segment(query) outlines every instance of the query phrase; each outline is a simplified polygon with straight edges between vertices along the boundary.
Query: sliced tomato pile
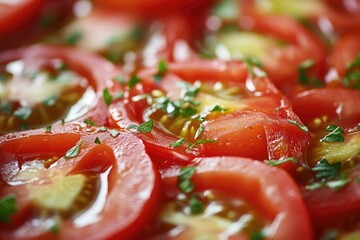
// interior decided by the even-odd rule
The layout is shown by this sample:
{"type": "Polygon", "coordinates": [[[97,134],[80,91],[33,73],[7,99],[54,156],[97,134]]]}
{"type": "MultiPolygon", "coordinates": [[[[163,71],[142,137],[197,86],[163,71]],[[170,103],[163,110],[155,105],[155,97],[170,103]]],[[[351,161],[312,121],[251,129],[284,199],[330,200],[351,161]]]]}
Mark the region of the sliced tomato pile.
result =
{"type": "Polygon", "coordinates": [[[239,239],[261,240],[265,239],[344,240],[360,239],[360,48],[360,0],[242,0],[185,0],[181,1],[161,0],[0,0],[0,239],[125,239],[129,240],[162,239],[239,239]]]}

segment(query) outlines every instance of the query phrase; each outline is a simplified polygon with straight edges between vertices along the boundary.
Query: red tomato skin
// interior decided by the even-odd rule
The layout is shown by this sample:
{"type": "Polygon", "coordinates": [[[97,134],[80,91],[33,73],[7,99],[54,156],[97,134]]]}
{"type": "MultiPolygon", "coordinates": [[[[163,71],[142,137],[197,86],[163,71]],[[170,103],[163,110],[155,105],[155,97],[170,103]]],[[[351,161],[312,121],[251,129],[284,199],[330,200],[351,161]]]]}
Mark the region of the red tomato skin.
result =
{"type": "Polygon", "coordinates": [[[0,55],[0,64],[5,64],[9,62],[21,59],[24,61],[26,66],[30,68],[42,61],[46,61],[48,59],[61,59],[67,64],[69,68],[81,76],[85,77],[88,81],[89,86],[93,88],[96,93],[96,97],[95,102],[88,102],[88,106],[89,110],[81,116],[74,120],[81,122],[85,119],[90,119],[98,125],[101,126],[108,126],[108,120],[107,107],[102,97],[103,90],[112,86],[112,77],[119,72],[119,69],[104,59],[94,54],[84,51],[75,49],[70,47],[66,47],[51,45],[33,45],[33,46],[16,49],[3,52],[0,55]]]}
{"type": "Polygon", "coordinates": [[[310,123],[315,119],[324,116],[328,116],[328,122],[335,120],[341,125],[346,128],[356,126],[360,117],[360,112],[357,104],[360,102],[360,92],[356,90],[341,88],[322,88],[320,89],[312,89],[290,96],[290,100],[292,103],[294,111],[305,124],[310,126],[310,123]]]}
{"type": "Polygon", "coordinates": [[[333,56],[332,59],[333,65],[337,71],[340,78],[340,81],[346,74],[349,64],[351,64],[356,58],[360,53],[360,33],[359,31],[355,31],[350,33],[349,33],[339,38],[339,39],[335,44],[333,52],[333,56]]]}
{"type": "Polygon", "coordinates": [[[195,156],[207,156],[232,155],[248,157],[259,159],[277,159],[285,157],[298,157],[301,163],[303,154],[307,146],[308,134],[287,120],[291,120],[300,123],[299,119],[293,113],[289,102],[274,86],[267,78],[255,78],[248,76],[246,64],[239,62],[227,62],[216,60],[195,60],[190,62],[168,64],[169,70],[157,86],[153,81],[153,76],[158,70],[154,68],[142,70],[138,75],[142,80],[142,84],[135,88],[120,101],[114,102],[109,108],[111,119],[111,125],[115,127],[126,128],[131,124],[140,124],[144,122],[143,115],[148,105],[145,100],[134,104],[131,100],[133,96],[144,94],[159,88],[173,96],[177,95],[180,90],[176,85],[177,81],[184,79],[190,82],[198,80],[213,82],[224,79],[230,84],[248,89],[244,90],[246,96],[240,103],[241,109],[219,118],[208,118],[206,123],[205,134],[206,139],[213,139],[220,142],[203,144],[190,149],[185,144],[175,149],[172,145],[179,137],[163,131],[155,123],[151,132],[146,134],[138,133],[139,137],[143,139],[149,154],[159,167],[170,167],[172,162],[176,165],[188,165],[195,156]],[[247,116],[246,119],[257,123],[253,130],[241,129],[235,130],[233,125],[229,125],[226,120],[243,127],[248,127],[241,119],[242,114],[247,116]],[[218,119],[223,118],[229,134],[221,134],[221,124],[217,124],[218,119]],[[243,147],[239,147],[239,142],[244,142],[243,147]],[[277,138],[282,140],[276,144],[277,138]],[[247,138],[252,141],[242,141],[247,138]],[[255,119],[260,116],[261,121],[255,119]],[[277,120],[282,123],[277,124],[277,120]]]}
{"type": "Polygon", "coordinates": [[[13,31],[19,27],[24,24],[40,12],[41,7],[44,5],[45,1],[43,0],[26,0],[12,6],[4,3],[0,4],[0,36],[3,37],[9,32],[13,31]]]}
{"type": "MultiPolygon", "coordinates": [[[[195,191],[200,191],[208,189],[213,189],[228,192],[237,196],[249,203],[266,218],[273,221],[274,230],[267,239],[281,240],[290,239],[305,239],[309,240],[313,239],[313,235],[311,221],[305,204],[298,187],[292,178],[288,175],[286,171],[276,167],[271,167],[253,159],[234,157],[210,157],[206,158],[196,158],[196,172],[191,179],[195,185],[195,191]]],[[[176,188],[179,169],[175,170],[165,171],[162,175],[167,191],[176,188]]]]}
{"type": "MultiPolygon", "coordinates": [[[[86,239],[116,239],[130,237],[141,229],[153,215],[153,209],[158,207],[159,187],[159,175],[144,150],[144,146],[139,139],[129,133],[120,131],[118,137],[112,137],[109,132],[100,132],[97,128],[86,126],[82,124],[66,124],[68,125],[53,127],[51,134],[41,129],[11,134],[0,137],[0,152],[4,154],[6,160],[15,161],[6,157],[13,154],[17,155],[16,161],[26,161],[25,156],[46,156],[63,155],[80,140],[82,141],[80,154],[74,158],[68,159],[61,158],[58,162],[58,171],[71,168],[70,174],[86,172],[101,172],[112,167],[109,173],[108,182],[108,194],[106,202],[97,222],[80,228],[75,226],[70,219],[61,221],[59,233],[55,235],[50,233],[40,233],[33,229],[25,228],[28,233],[4,230],[4,225],[0,223],[0,239],[78,239],[86,237],[86,239]],[[103,143],[99,145],[94,143],[96,136],[103,143]],[[130,200],[132,204],[123,204],[130,200]]],[[[11,187],[0,189],[0,195],[8,193],[11,187]]],[[[25,191],[21,188],[14,194],[18,195],[25,191]]],[[[2,159],[0,167],[4,167],[2,159]]]]}
{"type": "Polygon", "coordinates": [[[308,74],[312,76],[317,76],[321,79],[326,73],[327,67],[326,68],[327,49],[325,45],[319,38],[304,27],[299,23],[290,17],[282,15],[266,15],[257,13],[254,7],[254,1],[244,1],[240,4],[241,12],[244,14],[239,18],[240,26],[247,30],[260,33],[288,43],[286,46],[275,48],[267,53],[264,60],[264,68],[268,73],[270,78],[280,90],[286,93],[292,91],[297,84],[298,72],[298,68],[301,63],[309,59],[313,60],[314,64],[308,74]],[[286,67],[283,66],[286,62],[286,67]]]}
{"type": "Polygon", "coordinates": [[[315,190],[304,190],[303,193],[304,198],[307,205],[310,213],[316,225],[321,225],[334,224],[337,220],[346,219],[347,216],[360,214],[360,188],[358,183],[356,180],[360,175],[360,170],[355,170],[350,174],[353,179],[352,181],[338,191],[335,191],[329,188],[325,187],[320,188],[315,190]]]}

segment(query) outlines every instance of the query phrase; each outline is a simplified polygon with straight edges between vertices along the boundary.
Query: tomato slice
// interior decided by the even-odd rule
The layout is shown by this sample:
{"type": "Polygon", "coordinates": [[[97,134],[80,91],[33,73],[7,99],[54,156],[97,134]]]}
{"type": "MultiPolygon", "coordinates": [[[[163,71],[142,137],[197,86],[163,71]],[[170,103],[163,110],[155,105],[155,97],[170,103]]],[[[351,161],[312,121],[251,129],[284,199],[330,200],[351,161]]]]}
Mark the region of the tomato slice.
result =
{"type": "Polygon", "coordinates": [[[94,239],[126,238],[139,231],[147,221],[157,203],[158,191],[158,176],[139,139],[127,132],[118,132],[112,135],[109,129],[105,132],[97,128],[76,124],[55,127],[49,131],[39,130],[10,134],[0,138],[0,146],[2,157],[0,164],[1,174],[0,197],[12,195],[16,198],[17,213],[10,215],[10,224],[0,223],[0,239],[47,239],[51,238],[72,239],[77,239],[81,238],[94,239]]]}
{"type": "MultiPolygon", "coordinates": [[[[300,129],[301,122],[292,111],[288,101],[272,84],[266,77],[257,77],[247,72],[247,64],[240,62],[228,62],[217,60],[197,60],[188,62],[168,64],[168,70],[156,84],[154,78],[159,73],[157,69],[145,69],[137,76],[143,81],[134,86],[122,86],[125,96],[109,106],[112,124],[121,128],[126,128],[134,130],[134,125],[138,126],[146,122],[153,125],[151,132],[142,133],[138,131],[139,137],[143,139],[149,153],[160,166],[165,167],[174,164],[187,165],[195,156],[209,156],[232,155],[250,157],[261,160],[295,157],[301,162],[307,143],[308,133],[300,129]]],[[[262,71],[254,67],[253,72],[262,71]]],[[[134,82],[134,75],[129,83],[134,82]]]]}
{"type": "Polygon", "coordinates": [[[147,236],[156,236],[149,239],[156,239],[160,236],[164,239],[171,236],[172,239],[193,239],[206,236],[210,239],[225,236],[230,239],[251,239],[246,231],[251,230],[251,221],[241,224],[239,219],[244,219],[257,212],[266,223],[263,237],[267,239],[312,239],[312,229],[307,209],[297,186],[291,177],[283,170],[267,166],[251,159],[231,157],[215,157],[211,158],[196,158],[195,172],[190,178],[191,183],[196,187],[187,193],[181,192],[176,188],[180,185],[179,170],[164,171],[163,176],[166,199],[161,213],[158,220],[154,222],[152,230],[145,232],[147,236]],[[227,201],[229,205],[223,206],[218,202],[206,203],[200,196],[198,200],[203,203],[202,212],[190,213],[182,208],[191,208],[192,203],[187,201],[193,196],[204,192],[211,197],[210,191],[219,191],[232,195],[227,201]],[[236,210],[228,202],[239,203],[237,210],[246,203],[250,204],[252,210],[242,210],[243,214],[237,215],[236,210]],[[242,230],[234,231],[228,229],[228,221],[240,225],[242,230]],[[169,203],[180,202],[176,207],[169,211],[169,203]],[[236,215],[236,218],[231,221],[231,215],[236,215]],[[227,209],[233,213],[227,214],[227,209]]]}
{"type": "Polygon", "coordinates": [[[105,102],[101,99],[102,91],[107,87],[115,70],[114,66],[101,58],[91,54],[69,48],[41,45],[3,52],[0,56],[0,65],[2,81],[0,82],[1,88],[1,109],[0,116],[1,120],[0,129],[1,133],[20,130],[26,128],[34,128],[50,125],[62,119],[66,121],[88,118],[100,125],[106,124],[108,118],[103,114],[106,109],[105,102]],[[97,66],[95,69],[91,66],[97,66]]]}
{"type": "Polygon", "coordinates": [[[340,88],[324,88],[320,89],[312,89],[298,93],[290,97],[294,111],[300,118],[303,122],[313,130],[320,129],[324,129],[326,125],[334,121],[346,128],[352,128],[357,125],[360,114],[356,106],[360,100],[360,95],[359,91],[350,89],[340,88]]]}
{"type": "Polygon", "coordinates": [[[11,1],[5,0],[0,3],[0,36],[4,37],[5,33],[13,30],[25,23],[40,11],[42,5],[44,4],[44,0],[33,0],[11,1]]]}
{"type": "MultiPolygon", "coordinates": [[[[341,37],[336,43],[334,47],[333,54],[332,58],[334,67],[337,71],[339,79],[344,86],[355,88],[360,88],[359,84],[355,79],[355,84],[353,81],[354,79],[349,79],[350,83],[346,83],[345,76],[350,74],[352,70],[356,70],[359,71],[358,66],[353,66],[354,69],[348,69],[351,68],[351,64],[356,63],[356,59],[360,57],[360,32],[354,31],[341,37]]],[[[328,79],[331,80],[333,79],[328,79]]]]}
{"type": "Polygon", "coordinates": [[[285,15],[279,15],[261,14],[255,7],[255,1],[239,1],[229,7],[230,14],[232,8],[239,8],[234,18],[229,14],[230,19],[224,18],[218,23],[219,27],[209,27],[214,36],[210,36],[208,41],[212,42],[211,38],[215,38],[215,54],[219,57],[225,59],[233,58],[237,59],[247,57],[257,57],[263,64],[265,69],[268,73],[270,78],[280,90],[282,90],[285,94],[292,91],[297,84],[299,65],[305,61],[311,59],[314,63],[309,71],[310,75],[321,77],[325,75],[326,67],[326,48],[323,42],[314,34],[304,27],[294,19],[285,15]]]}
{"type": "Polygon", "coordinates": [[[95,1],[100,5],[106,6],[110,8],[125,9],[128,11],[134,11],[139,12],[147,16],[151,16],[165,14],[169,13],[169,11],[176,11],[185,8],[190,8],[194,6],[205,6],[211,2],[211,0],[187,0],[174,2],[170,0],[111,0],[103,0],[101,1],[95,1]]]}

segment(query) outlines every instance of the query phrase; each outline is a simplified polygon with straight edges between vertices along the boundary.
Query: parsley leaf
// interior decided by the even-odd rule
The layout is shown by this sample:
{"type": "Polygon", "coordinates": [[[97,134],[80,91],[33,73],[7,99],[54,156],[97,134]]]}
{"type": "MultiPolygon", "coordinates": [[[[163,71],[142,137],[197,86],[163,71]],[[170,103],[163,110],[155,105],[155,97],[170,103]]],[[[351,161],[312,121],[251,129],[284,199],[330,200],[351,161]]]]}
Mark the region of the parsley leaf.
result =
{"type": "Polygon", "coordinates": [[[7,223],[11,222],[10,221],[10,216],[15,213],[17,212],[16,199],[15,195],[11,194],[5,196],[0,199],[0,222],[7,223]]]}
{"type": "Polygon", "coordinates": [[[185,141],[187,139],[183,138],[181,138],[172,143],[172,147],[177,148],[175,147],[180,147],[185,141]]]}
{"type": "Polygon", "coordinates": [[[324,179],[326,180],[330,179],[334,179],[339,176],[339,172],[341,168],[341,162],[336,162],[338,163],[331,164],[324,158],[323,157],[310,171],[317,172],[316,177],[316,178],[320,179],[324,179]]]}
{"type": "Polygon", "coordinates": [[[151,132],[153,127],[154,122],[153,120],[149,120],[143,123],[138,126],[136,125],[131,125],[127,127],[127,129],[132,130],[132,129],[136,131],[136,132],[147,133],[151,132]]]}
{"type": "Polygon", "coordinates": [[[125,83],[125,77],[120,75],[116,76],[113,78],[113,82],[114,81],[122,85],[126,84],[125,83]]]}
{"type": "Polygon", "coordinates": [[[327,127],[325,131],[330,132],[330,133],[326,135],[322,138],[319,140],[322,142],[344,142],[345,140],[342,134],[344,134],[344,132],[342,128],[338,126],[334,125],[331,125],[327,127]]]}
{"type": "Polygon", "coordinates": [[[296,158],[294,157],[290,157],[288,158],[277,160],[267,160],[263,161],[266,162],[264,163],[270,166],[278,166],[287,162],[293,162],[295,164],[298,162],[296,158]]]}
{"type": "Polygon", "coordinates": [[[101,132],[106,132],[107,131],[106,127],[102,126],[99,128],[100,133],[101,132]]]}
{"type": "Polygon", "coordinates": [[[103,99],[106,105],[108,106],[110,105],[112,101],[112,97],[108,89],[106,87],[103,91],[103,99]]]}
{"type": "Polygon", "coordinates": [[[51,133],[52,125],[50,125],[46,127],[45,130],[46,132],[51,133]]]}
{"type": "Polygon", "coordinates": [[[360,89],[360,54],[358,54],[354,61],[348,65],[346,74],[343,80],[343,84],[345,87],[349,87],[357,89],[360,89]]]}
{"type": "Polygon", "coordinates": [[[138,76],[134,75],[130,78],[128,85],[130,89],[134,87],[136,84],[141,82],[141,80],[138,76]]]}
{"type": "Polygon", "coordinates": [[[190,149],[194,147],[196,145],[208,143],[216,143],[216,140],[212,139],[202,139],[198,140],[194,143],[190,143],[188,148],[190,149]]]}
{"type": "Polygon", "coordinates": [[[82,143],[81,141],[79,142],[73,147],[66,152],[65,157],[67,159],[73,158],[79,155],[80,149],[82,143]]]}
{"type": "Polygon", "coordinates": [[[293,120],[288,119],[288,123],[289,122],[295,125],[301,129],[301,130],[305,132],[309,132],[308,128],[306,127],[308,126],[302,125],[293,120]]]}
{"type": "Polygon", "coordinates": [[[199,199],[197,195],[198,194],[192,194],[189,200],[189,206],[191,214],[198,214],[202,213],[203,209],[203,204],[199,199]]]}
{"type": "Polygon", "coordinates": [[[308,86],[312,86],[319,87],[323,86],[323,84],[319,78],[315,77],[308,76],[307,71],[309,69],[313,67],[315,63],[312,59],[308,59],[301,63],[298,67],[298,82],[303,85],[308,86]]]}
{"type": "Polygon", "coordinates": [[[218,112],[216,111],[222,112],[226,110],[226,109],[218,105],[216,105],[209,111],[212,112],[218,112]]]}
{"type": "Polygon", "coordinates": [[[112,137],[116,137],[120,134],[116,129],[112,129],[110,132],[110,134],[112,137]]]}
{"type": "Polygon", "coordinates": [[[196,170],[195,166],[187,166],[189,167],[184,167],[180,169],[179,178],[178,176],[178,181],[177,185],[180,191],[184,193],[190,193],[195,187],[194,183],[191,180],[191,179],[194,174],[196,170]]]}
{"type": "Polygon", "coordinates": [[[84,118],[84,123],[91,126],[97,126],[97,124],[91,120],[86,118],[85,120],[84,118]]]}
{"type": "Polygon", "coordinates": [[[83,35],[81,31],[78,30],[73,32],[64,39],[64,44],[67,45],[75,45],[79,42],[83,35]]]}
{"type": "Polygon", "coordinates": [[[94,143],[98,144],[102,144],[99,138],[97,136],[94,142],[94,143]]]}
{"type": "Polygon", "coordinates": [[[241,58],[242,59],[246,65],[249,73],[250,73],[252,77],[266,77],[267,75],[265,71],[263,71],[263,66],[259,59],[248,57],[241,58]],[[254,69],[254,65],[255,66],[261,70],[261,72],[255,73],[254,69]]]}
{"type": "Polygon", "coordinates": [[[164,60],[160,60],[158,63],[158,70],[157,72],[153,77],[156,82],[158,82],[162,79],[164,75],[168,70],[168,68],[166,62],[164,60]]]}
{"type": "Polygon", "coordinates": [[[15,116],[20,119],[24,121],[26,121],[30,116],[32,112],[31,108],[25,107],[21,107],[19,108],[14,112],[14,116],[15,116]]]}

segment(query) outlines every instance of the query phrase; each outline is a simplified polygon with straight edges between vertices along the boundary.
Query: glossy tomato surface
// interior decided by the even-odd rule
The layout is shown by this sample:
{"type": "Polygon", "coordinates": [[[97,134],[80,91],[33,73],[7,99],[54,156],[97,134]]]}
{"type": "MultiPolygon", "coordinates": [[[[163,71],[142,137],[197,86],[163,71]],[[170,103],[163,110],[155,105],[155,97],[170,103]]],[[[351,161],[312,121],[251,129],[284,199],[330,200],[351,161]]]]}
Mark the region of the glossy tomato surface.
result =
{"type": "Polygon", "coordinates": [[[109,109],[113,123],[120,128],[131,128],[131,125],[138,125],[147,121],[154,122],[151,132],[145,133],[138,133],[143,140],[149,152],[161,164],[168,165],[171,160],[183,165],[196,156],[220,156],[225,155],[250,157],[261,160],[266,159],[277,159],[289,157],[296,157],[301,161],[306,146],[307,132],[300,128],[301,123],[292,111],[288,101],[273,85],[266,77],[253,76],[248,72],[246,63],[240,62],[228,62],[216,60],[197,60],[188,62],[169,64],[169,69],[157,84],[153,82],[157,69],[151,69],[143,70],[138,76],[140,82],[135,86],[131,87],[125,86],[124,97],[113,103],[109,109]],[[182,138],[183,143],[173,148],[173,143],[182,138]],[[221,107],[217,111],[210,110],[216,106],[221,107]],[[177,108],[181,115],[171,115],[176,114],[177,108]],[[188,95],[182,97],[185,91],[188,95]],[[217,86],[221,87],[216,91],[217,86]],[[150,94],[160,94],[155,96],[150,94]]]}
{"type": "Polygon", "coordinates": [[[102,92],[111,82],[111,78],[116,70],[114,66],[100,57],[83,51],[59,46],[39,45],[6,51],[0,54],[0,62],[2,75],[6,79],[1,84],[3,89],[1,94],[2,98],[1,109],[2,126],[0,132],[6,132],[46,126],[54,123],[62,119],[69,121],[76,119],[82,120],[87,118],[100,125],[104,125],[107,123],[106,106],[102,98],[102,92]],[[26,113],[18,115],[19,111],[26,113]],[[26,127],[21,127],[21,123],[26,127]]]}
{"type": "MultiPolygon", "coordinates": [[[[305,205],[300,192],[296,184],[286,172],[278,168],[271,167],[257,161],[251,159],[231,157],[214,157],[210,158],[196,158],[195,174],[190,178],[195,187],[194,192],[206,190],[218,190],[229,193],[252,205],[262,216],[270,221],[267,233],[264,237],[267,239],[313,239],[312,235],[310,219],[305,205]]],[[[178,185],[178,171],[168,171],[163,174],[166,192],[171,193],[178,185]]],[[[187,231],[186,228],[174,239],[183,239],[187,231]]],[[[230,239],[237,239],[238,235],[234,234],[230,239]]]]}
{"type": "Polygon", "coordinates": [[[76,124],[63,125],[49,130],[34,130],[20,133],[10,134],[0,138],[1,160],[0,164],[2,185],[0,191],[0,197],[12,195],[16,200],[16,213],[10,216],[10,223],[0,223],[0,235],[2,239],[112,239],[125,238],[137,232],[148,219],[153,209],[157,205],[158,191],[158,177],[150,160],[146,154],[142,143],[130,133],[120,132],[113,134],[108,131],[101,131],[97,128],[76,124]]]}

